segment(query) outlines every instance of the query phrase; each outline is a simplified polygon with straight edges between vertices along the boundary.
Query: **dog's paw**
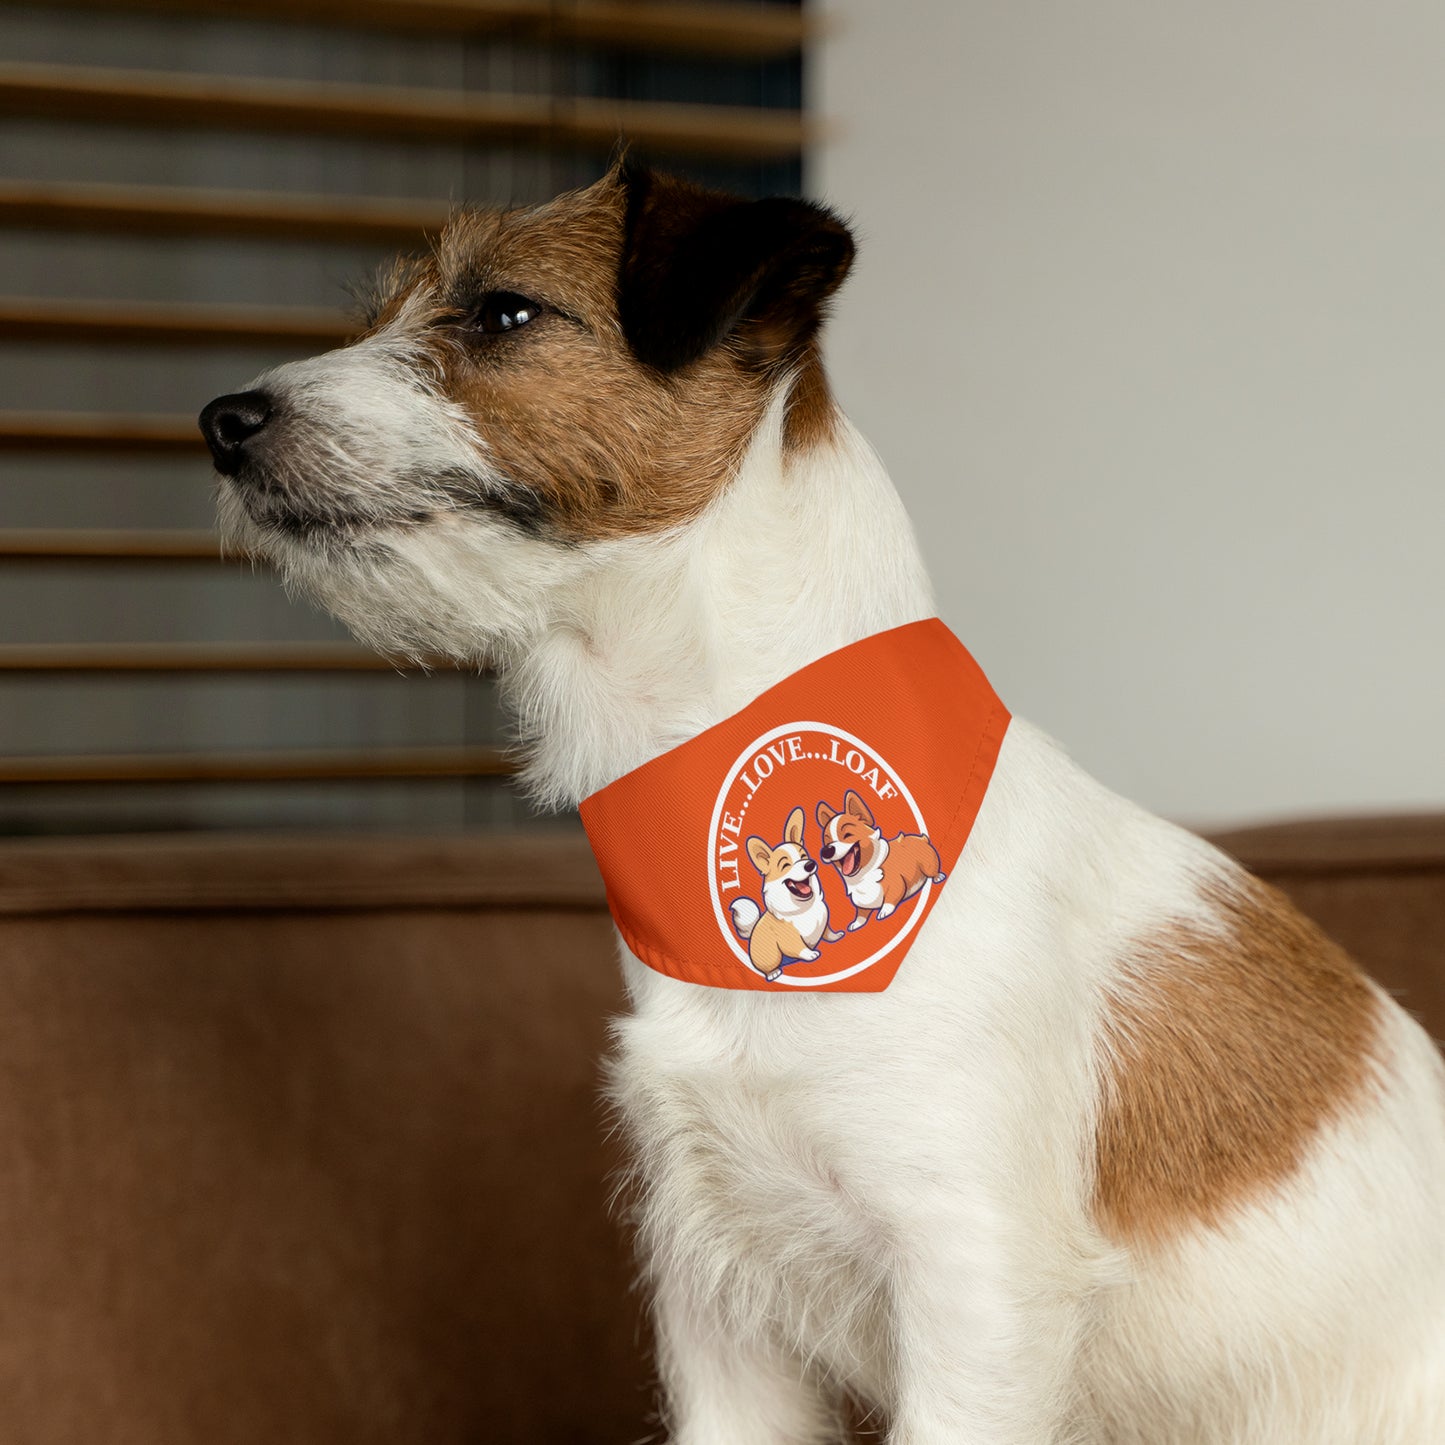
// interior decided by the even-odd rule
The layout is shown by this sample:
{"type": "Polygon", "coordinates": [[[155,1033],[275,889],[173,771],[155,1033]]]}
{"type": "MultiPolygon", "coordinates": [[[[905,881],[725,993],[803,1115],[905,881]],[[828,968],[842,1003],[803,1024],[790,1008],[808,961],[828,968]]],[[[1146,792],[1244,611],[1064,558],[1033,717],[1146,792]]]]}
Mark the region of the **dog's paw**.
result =
{"type": "Polygon", "coordinates": [[[815,961],[821,956],[818,950],[810,949],[806,949],[799,954],[800,960],[807,962],[815,961]]]}
{"type": "Polygon", "coordinates": [[[947,876],[944,872],[940,871],[931,881],[935,884],[941,884],[945,881],[947,876]]]}
{"type": "Polygon", "coordinates": [[[824,940],[831,943],[837,942],[845,937],[845,932],[838,930],[829,929],[824,935],[824,940]]]}
{"type": "Polygon", "coordinates": [[[848,931],[855,931],[863,926],[867,920],[865,915],[861,914],[848,925],[848,931]]]}
{"type": "Polygon", "coordinates": [[[880,921],[884,920],[893,914],[896,910],[895,905],[890,903],[885,903],[878,911],[878,917],[880,921]]]}
{"type": "Polygon", "coordinates": [[[781,966],[764,974],[765,980],[771,982],[777,981],[780,977],[783,971],[781,966]]]}

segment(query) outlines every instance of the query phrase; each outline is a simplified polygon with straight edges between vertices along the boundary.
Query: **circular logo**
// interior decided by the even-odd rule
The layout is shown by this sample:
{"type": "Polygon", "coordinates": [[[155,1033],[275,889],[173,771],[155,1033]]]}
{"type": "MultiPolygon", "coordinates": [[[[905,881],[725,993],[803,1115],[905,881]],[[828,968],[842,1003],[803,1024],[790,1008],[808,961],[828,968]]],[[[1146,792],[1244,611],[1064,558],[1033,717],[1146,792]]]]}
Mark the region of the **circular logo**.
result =
{"type": "Polygon", "coordinates": [[[801,721],[774,728],[754,741],[736,760],[719,790],[709,832],[711,897],[718,927],[738,962],[774,984],[806,988],[838,982],[861,973],[892,953],[918,924],[933,886],[945,879],[922,814],[901,777],[863,740],[823,722],[801,721]]]}

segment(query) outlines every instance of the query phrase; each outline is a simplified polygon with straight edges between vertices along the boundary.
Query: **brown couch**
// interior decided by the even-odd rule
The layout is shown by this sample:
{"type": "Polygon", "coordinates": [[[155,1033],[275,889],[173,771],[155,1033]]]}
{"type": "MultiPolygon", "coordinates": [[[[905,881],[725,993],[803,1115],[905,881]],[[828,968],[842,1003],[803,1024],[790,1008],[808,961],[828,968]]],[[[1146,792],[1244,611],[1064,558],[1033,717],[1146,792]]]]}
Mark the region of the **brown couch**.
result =
{"type": "MultiPolygon", "coordinates": [[[[0,1439],[30,1445],[401,1445],[625,1445],[656,1431],[640,1305],[619,1233],[606,1216],[610,1155],[597,1090],[608,1017],[622,1001],[600,886],[580,837],[517,840],[178,838],[5,842],[0,853],[0,1439]]],[[[1445,1033],[1445,817],[1307,823],[1232,833],[1220,841],[1292,894],[1440,1034],[1445,1033]]]]}

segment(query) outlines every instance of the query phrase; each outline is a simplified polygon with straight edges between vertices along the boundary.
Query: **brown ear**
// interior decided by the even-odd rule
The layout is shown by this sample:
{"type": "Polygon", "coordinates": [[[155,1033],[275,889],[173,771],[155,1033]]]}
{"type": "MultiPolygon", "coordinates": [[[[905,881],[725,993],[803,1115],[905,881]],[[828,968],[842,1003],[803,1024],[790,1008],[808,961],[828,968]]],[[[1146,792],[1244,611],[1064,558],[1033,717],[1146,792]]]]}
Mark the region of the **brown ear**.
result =
{"type": "Polygon", "coordinates": [[[761,873],[766,874],[771,864],[772,848],[761,837],[753,836],[747,840],[746,847],[747,853],[757,869],[761,873]]]}
{"type": "Polygon", "coordinates": [[[864,801],[856,791],[849,790],[845,796],[844,805],[845,811],[870,827],[875,826],[874,817],[864,801]]]}
{"type": "Polygon", "coordinates": [[[751,201],[700,187],[624,160],[618,173],[626,198],[626,218],[618,284],[619,315],[625,337],[637,359],[666,374],[690,364],[730,336],[736,336],[747,358],[768,365],[794,360],[821,325],[827,300],[845,278],[855,252],[851,234],[839,217],[819,205],[784,197],[751,201]]]}
{"type": "Polygon", "coordinates": [[[788,816],[784,831],[784,841],[800,846],[803,841],[805,825],[805,815],[801,807],[795,807],[788,816]]]}
{"type": "Polygon", "coordinates": [[[825,832],[831,822],[837,815],[836,811],[831,809],[826,803],[820,800],[817,806],[815,814],[819,828],[825,832]]]}

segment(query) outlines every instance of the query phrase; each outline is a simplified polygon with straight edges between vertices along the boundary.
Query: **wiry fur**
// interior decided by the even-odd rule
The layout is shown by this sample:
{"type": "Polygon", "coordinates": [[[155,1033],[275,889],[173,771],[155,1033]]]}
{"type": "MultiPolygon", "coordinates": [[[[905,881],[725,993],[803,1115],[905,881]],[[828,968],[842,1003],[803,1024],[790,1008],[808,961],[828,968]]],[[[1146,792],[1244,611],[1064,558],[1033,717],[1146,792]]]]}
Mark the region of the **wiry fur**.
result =
{"type": "MultiPolygon", "coordinates": [[[[1110,1228],[1098,1205],[1098,1145],[1113,1097],[1150,1059],[1122,1056],[1157,1003],[1170,937],[1243,949],[1220,905],[1249,888],[1235,867],[1206,844],[1107,793],[1025,722],[1014,721],[967,848],[897,978],[884,993],[784,997],[700,988],[656,974],[623,952],[632,1013],[619,1023],[611,1089],[636,1152],[639,1238],[653,1291],[668,1422],[676,1445],[805,1445],[835,1440],[845,1390],[878,1409],[894,1445],[1413,1445],[1445,1440],[1445,1072],[1421,1030],[1379,993],[1359,992],[1353,1028],[1318,1041],[1360,1067],[1292,1125],[1297,1154],[1283,1173],[1245,1168],[1216,1215],[1167,1209],[1145,1236],[1110,1228]]],[[[569,804],[742,707],[759,692],[825,652],[935,611],[912,531],[877,457],[841,418],[809,449],[785,444],[790,372],[773,375],[745,456],[701,512],[668,529],[591,540],[533,535],[485,508],[455,507],[402,479],[456,463],[488,487],[486,415],[459,416],[385,330],[356,349],[274,374],[267,385],[304,401],[312,439],[293,465],[370,525],[302,531],[272,526],[231,495],[222,504],[230,527],[379,647],[493,662],[520,723],[531,787],[546,802],[569,804]],[[363,410],[368,421],[342,442],[333,433],[363,410]],[[779,629],[772,611],[811,622],[779,629]]],[[[1171,1025],[1186,1050],[1195,1031],[1187,1008],[1171,1025]]],[[[1129,1148],[1169,1149],[1168,1129],[1129,1148]]],[[[1207,971],[1191,1008],[1212,1008],[1207,971]]]]}

